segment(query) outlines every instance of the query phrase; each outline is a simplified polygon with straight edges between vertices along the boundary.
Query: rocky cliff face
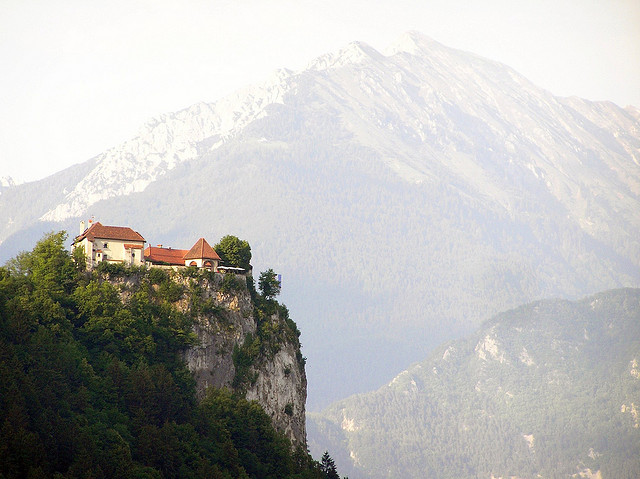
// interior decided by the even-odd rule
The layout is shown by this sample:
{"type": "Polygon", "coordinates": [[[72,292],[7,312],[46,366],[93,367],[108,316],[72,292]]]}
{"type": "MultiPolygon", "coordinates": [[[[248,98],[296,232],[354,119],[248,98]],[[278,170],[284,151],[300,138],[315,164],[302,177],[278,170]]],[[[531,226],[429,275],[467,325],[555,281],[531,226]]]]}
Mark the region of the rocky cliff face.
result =
{"type": "MultiPolygon", "coordinates": [[[[206,271],[176,272],[154,268],[147,273],[153,288],[181,312],[193,318],[193,329],[197,336],[197,344],[185,351],[183,356],[189,370],[195,375],[197,399],[202,399],[208,387],[227,388],[245,396],[249,400],[256,400],[271,418],[276,429],[282,432],[295,444],[306,446],[305,408],[307,393],[305,362],[301,353],[297,327],[288,317],[287,308],[272,300],[266,301],[251,291],[244,276],[226,275],[206,271]]],[[[123,300],[127,302],[144,281],[138,274],[124,276],[106,275],[105,279],[118,286],[123,300]]]]}
{"type": "Polygon", "coordinates": [[[273,357],[272,361],[266,362],[260,365],[255,383],[246,392],[247,399],[258,401],[272,418],[276,427],[281,428],[288,437],[299,444],[306,444],[305,409],[307,383],[304,368],[298,366],[297,356],[299,349],[288,343],[284,348],[273,357]]]}
{"type": "Polygon", "coordinates": [[[226,387],[245,394],[247,399],[257,401],[271,417],[276,428],[286,434],[294,443],[306,444],[305,411],[307,381],[299,343],[291,334],[264,336],[259,329],[272,331],[286,331],[289,327],[285,319],[278,312],[258,319],[249,290],[243,277],[236,277],[232,281],[224,280],[222,275],[215,274],[209,279],[185,279],[183,284],[191,290],[191,298],[182,302],[182,308],[190,308],[195,317],[194,328],[200,343],[186,351],[184,357],[189,369],[193,372],[197,382],[197,393],[201,398],[209,386],[220,388],[226,387]],[[236,365],[242,350],[250,347],[249,342],[253,348],[251,364],[244,363],[243,380],[239,377],[236,365]]]}

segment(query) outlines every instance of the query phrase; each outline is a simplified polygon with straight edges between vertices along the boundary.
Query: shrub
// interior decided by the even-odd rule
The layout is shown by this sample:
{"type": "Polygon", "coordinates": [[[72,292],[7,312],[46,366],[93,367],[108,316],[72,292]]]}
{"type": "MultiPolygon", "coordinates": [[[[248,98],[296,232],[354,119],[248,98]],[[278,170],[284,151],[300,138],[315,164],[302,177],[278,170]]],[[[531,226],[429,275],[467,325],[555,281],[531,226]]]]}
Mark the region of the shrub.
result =
{"type": "Polygon", "coordinates": [[[158,292],[160,297],[166,301],[171,302],[175,302],[181,299],[184,292],[183,286],[174,282],[169,279],[167,279],[160,284],[158,292]]]}
{"type": "Polygon", "coordinates": [[[113,263],[105,261],[101,261],[95,268],[97,272],[112,275],[118,276],[122,276],[126,274],[126,267],[121,263],[113,263]]]}
{"type": "Polygon", "coordinates": [[[189,278],[196,278],[200,276],[200,271],[198,267],[196,266],[189,266],[180,270],[180,274],[182,277],[189,278]]]}
{"type": "Polygon", "coordinates": [[[155,268],[151,267],[149,271],[148,275],[150,283],[153,284],[158,285],[164,282],[169,280],[168,272],[161,268],[155,268]]]}
{"type": "Polygon", "coordinates": [[[233,293],[237,293],[243,291],[243,285],[241,281],[239,281],[235,274],[231,273],[224,274],[224,275],[220,289],[221,292],[226,294],[233,293]]]}

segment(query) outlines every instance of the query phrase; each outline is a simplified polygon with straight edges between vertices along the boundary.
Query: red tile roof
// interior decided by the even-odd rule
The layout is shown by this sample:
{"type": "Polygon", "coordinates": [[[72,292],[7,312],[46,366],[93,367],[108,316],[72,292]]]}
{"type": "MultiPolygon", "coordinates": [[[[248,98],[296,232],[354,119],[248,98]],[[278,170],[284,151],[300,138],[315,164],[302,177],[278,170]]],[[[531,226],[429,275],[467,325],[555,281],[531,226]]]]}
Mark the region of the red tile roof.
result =
{"type": "Polygon", "coordinates": [[[192,259],[207,259],[220,260],[220,258],[217,254],[204,238],[200,238],[188,252],[184,257],[185,260],[192,259]]]}
{"type": "Polygon", "coordinates": [[[164,263],[174,265],[180,265],[184,266],[184,258],[188,251],[188,250],[157,247],[150,246],[145,249],[144,254],[146,261],[149,261],[153,263],[164,263]]]}
{"type": "Polygon", "coordinates": [[[136,241],[145,242],[145,239],[137,232],[128,227],[110,226],[104,226],[99,222],[98,221],[74,239],[74,243],[79,242],[86,238],[90,241],[92,241],[96,238],[117,240],[126,241],[136,241]]]}

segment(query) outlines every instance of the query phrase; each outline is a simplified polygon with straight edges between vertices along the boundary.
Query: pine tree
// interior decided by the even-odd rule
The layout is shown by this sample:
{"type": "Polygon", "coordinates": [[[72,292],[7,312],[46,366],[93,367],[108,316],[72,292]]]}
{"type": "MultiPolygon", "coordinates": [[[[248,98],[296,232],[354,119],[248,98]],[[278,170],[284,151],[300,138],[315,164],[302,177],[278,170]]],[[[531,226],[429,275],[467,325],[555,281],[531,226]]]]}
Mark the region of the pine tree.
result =
{"type": "Polygon", "coordinates": [[[337,471],[334,461],[326,450],[322,457],[320,466],[321,470],[324,474],[327,479],[341,479],[337,471]]]}

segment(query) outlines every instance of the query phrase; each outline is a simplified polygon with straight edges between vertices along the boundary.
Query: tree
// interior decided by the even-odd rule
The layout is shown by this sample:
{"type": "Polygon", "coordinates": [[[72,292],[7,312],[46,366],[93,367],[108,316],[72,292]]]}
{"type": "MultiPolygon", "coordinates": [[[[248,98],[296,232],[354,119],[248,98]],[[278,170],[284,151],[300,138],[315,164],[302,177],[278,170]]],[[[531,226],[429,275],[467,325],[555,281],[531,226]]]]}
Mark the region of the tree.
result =
{"type": "Polygon", "coordinates": [[[30,278],[35,288],[49,294],[56,300],[70,292],[76,278],[76,268],[72,261],[69,252],[63,247],[67,237],[66,232],[48,233],[38,242],[32,252],[23,252],[7,263],[9,271],[17,275],[24,275],[30,278]]]}
{"type": "Polygon", "coordinates": [[[327,479],[340,479],[336,466],[334,461],[326,450],[322,457],[320,467],[321,470],[324,474],[327,479]]]}
{"type": "Polygon", "coordinates": [[[248,242],[232,235],[226,235],[214,247],[214,249],[220,257],[223,264],[229,266],[239,267],[245,269],[250,269],[251,253],[251,248],[248,242]]]}
{"type": "Polygon", "coordinates": [[[274,298],[280,294],[281,286],[279,281],[278,281],[276,273],[271,268],[266,271],[262,272],[260,275],[258,284],[260,292],[265,299],[269,300],[274,298]]]}

